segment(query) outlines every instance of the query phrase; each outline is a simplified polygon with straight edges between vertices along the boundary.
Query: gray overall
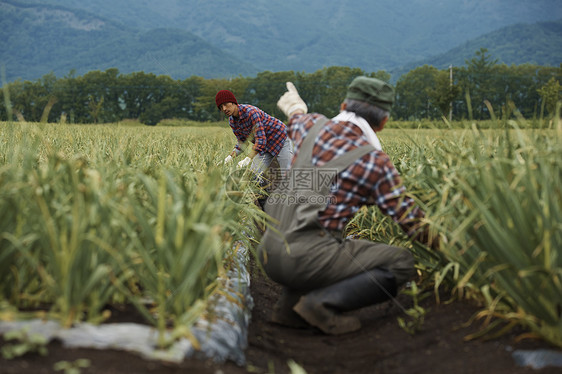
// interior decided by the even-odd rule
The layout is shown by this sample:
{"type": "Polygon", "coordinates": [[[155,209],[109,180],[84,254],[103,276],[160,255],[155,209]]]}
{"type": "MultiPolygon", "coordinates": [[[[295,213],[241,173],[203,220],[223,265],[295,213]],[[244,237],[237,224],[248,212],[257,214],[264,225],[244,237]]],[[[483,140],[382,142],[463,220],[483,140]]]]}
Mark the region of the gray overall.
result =
{"type": "Polygon", "coordinates": [[[289,288],[306,292],[333,284],[342,280],[378,267],[387,269],[395,276],[398,287],[411,279],[414,271],[414,263],[412,255],[405,249],[365,240],[345,239],[333,235],[320,224],[317,213],[324,210],[330,194],[330,183],[323,183],[317,175],[330,174],[334,177],[364,155],[375,149],[370,145],[362,146],[332,160],[321,167],[312,166],[312,153],[316,138],[327,120],[318,120],[305,138],[286,182],[271,194],[264,210],[276,221],[263,235],[258,251],[261,262],[266,272],[271,279],[289,288]],[[303,174],[316,179],[309,189],[295,188],[303,174]]]}

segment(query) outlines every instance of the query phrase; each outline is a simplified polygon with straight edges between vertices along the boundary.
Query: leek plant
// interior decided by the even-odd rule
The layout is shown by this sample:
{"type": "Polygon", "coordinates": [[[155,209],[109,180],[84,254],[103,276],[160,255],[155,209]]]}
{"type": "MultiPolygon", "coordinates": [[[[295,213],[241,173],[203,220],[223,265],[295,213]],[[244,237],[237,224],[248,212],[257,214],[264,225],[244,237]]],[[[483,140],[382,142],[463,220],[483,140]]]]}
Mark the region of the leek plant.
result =
{"type": "Polygon", "coordinates": [[[511,129],[482,131],[475,128],[463,132],[454,137],[443,135],[424,141],[419,138],[386,143],[384,148],[389,149],[411,193],[427,213],[426,221],[441,238],[441,252],[433,253],[423,246],[402,241],[394,223],[384,217],[373,208],[361,210],[349,226],[351,232],[366,237],[410,247],[416,258],[418,270],[424,279],[433,279],[436,287],[443,286],[452,290],[460,297],[475,298],[488,306],[480,315],[486,317],[487,327],[482,333],[501,333],[516,325],[524,325],[533,334],[562,347],[562,259],[560,253],[562,237],[562,129],[559,124],[557,130],[520,130],[517,123],[510,122],[511,129]]]}
{"type": "MultiPolygon", "coordinates": [[[[156,178],[141,174],[136,178],[140,183],[136,186],[137,192],[131,195],[126,214],[120,221],[126,234],[126,241],[131,243],[129,262],[139,286],[140,296],[149,302],[144,304],[135,302],[140,311],[163,331],[170,325],[176,327],[186,324],[186,314],[194,315],[190,307],[196,305],[201,308],[206,304],[197,302],[207,300],[216,286],[215,279],[224,272],[223,262],[232,249],[234,241],[243,241],[248,247],[251,230],[240,220],[244,214],[251,215],[251,206],[236,204],[227,198],[222,183],[224,178],[219,168],[209,167],[207,174],[199,173],[194,181],[171,170],[162,170],[160,176],[156,178]]],[[[134,302],[135,296],[131,291],[130,296],[134,302]]]]}
{"type": "Polygon", "coordinates": [[[138,128],[102,125],[92,126],[8,123],[0,129],[0,207],[4,213],[0,219],[0,286],[3,318],[14,318],[13,307],[28,310],[38,308],[67,327],[78,321],[100,322],[109,315],[104,309],[110,304],[128,302],[137,306],[147,319],[163,332],[170,326],[180,325],[184,335],[206,302],[207,298],[221,286],[215,279],[231,264],[233,242],[238,241],[250,249],[255,234],[247,224],[258,213],[254,206],[238,204],[227,198],[224,186],[229,171],[215,165],[230,148],[225,129],[209,128],[208,133],[196,128],[138,128]]]}
{"type": "Polygon", "coordinates": [[[466,238],[462,256],[470,258],[468,262],[474,269],[472,276],[483,290],[490,307],[487,316],[501,316],[510,321],[519,321],[536,334],[558,346],[562,346],[562,257],[560,251],[562,240],[562,129],[553,137],[538,133],[525,133],[517,129],[512,134],[508,134],[492,145],[485,137],[479,136],[474,143],[474,157],[465,175],[458,175],[454,182],[471,210],[456,231],[466,238]],[[494,145],[493,157],[477,151],[494,145]]]}
{"type": "Polygon", "coordinates": [[[15,232],[13,243],[18,243],[19,254],[25,263],[19,277],[23,274],[35,276],[34,287],[27,287],[20,297],[44,303],[52,303],[49,311],[52,317],[59,319],[64,326],[69,326],[78,319],[98,322],[103,319],[102,310],[116,292],[114,283],[122,281],[126,274],[121,271],[118,263],[122,260],[116,245],[119,234],[112,220],[112,200],[100,194],[100,175],[94,170],[88,168],[83,160],[67,160],[54,155],[48,158],[49,162],[27,173],[26,182],[28,196],[20,196],[22,217],[18,217],[20,222],[25,222],[25,229],[21,228],[15,232]]]}

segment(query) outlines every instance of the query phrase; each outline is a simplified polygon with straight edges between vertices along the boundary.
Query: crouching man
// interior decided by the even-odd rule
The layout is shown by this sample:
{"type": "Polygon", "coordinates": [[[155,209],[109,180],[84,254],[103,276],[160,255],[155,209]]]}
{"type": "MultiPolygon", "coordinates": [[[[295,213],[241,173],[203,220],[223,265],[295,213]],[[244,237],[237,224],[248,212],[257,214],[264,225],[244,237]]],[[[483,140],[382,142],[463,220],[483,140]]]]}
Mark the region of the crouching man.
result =
{"type": "MultiPolygon", "coordinates": [[[[361,326],[359,319],[343,313],[392,299],[400,287],[414,275],[414,259],[408,250],[381,243],[345,238],[342,230],[361,206],[376,204],[381,211],[400,224],[407,233],[419,240],[428,241],[428,233],[421,224],[424,214],[411,198],[407,197],[399,175],[387,154],[383,152],[376,133],[382,131],[389,117],[389,113],[394,100],[394,89],[388,84],[375,78],[357,77],[350,85],[339,115],[331,120],[320,114],[307,114],[308,108],[291,82],[287,83],[288,91],[278,100],[278,106],[288,117],[288,133],[294,144],[293,162],[286,181],[270,195],[264,209],[274,220],[273,226],[264,233],[258,250],[260,259],[268,276],[283,286],[283,292],[274,309],[272,318],[273,322],[292,327],[315,326],[325,333],[337,335],[358,330],[361,326]]],[[[435,239],[431,245],[436,248],[438,244],[435,239]]]]}

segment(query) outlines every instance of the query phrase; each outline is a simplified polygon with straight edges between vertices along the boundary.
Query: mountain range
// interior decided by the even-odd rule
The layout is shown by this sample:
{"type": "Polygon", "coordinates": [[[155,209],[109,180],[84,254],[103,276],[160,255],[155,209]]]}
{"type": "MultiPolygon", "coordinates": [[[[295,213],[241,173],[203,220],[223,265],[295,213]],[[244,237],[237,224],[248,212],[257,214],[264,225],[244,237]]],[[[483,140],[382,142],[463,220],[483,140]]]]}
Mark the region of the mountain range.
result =
{"type": "Polygon", "coordinates": [[[487,48],[493,57],[506,64],[530,63],[557,66],[562,62],[562,2],[558,0],[388,0],[365,1],[293,0],[241,0],[234,2],[223,0],[161,0],[157,2],[146,0],[47,0],[39,2],[8,0],[0,0],[0,65],[5,71],[5,81],[37,79],[50,72],[60,76],[117,67],[121,73],[140,71],[182,79],[193,75],[208,78],[224,78],[253,75],[262,71],[300,71],[311,72],[329,66],[359,67],[367,72],[386,70],[396,79],[400,74],[423,64],[444,68],[450,64],[462,65],[481,48],[487,48]]]}

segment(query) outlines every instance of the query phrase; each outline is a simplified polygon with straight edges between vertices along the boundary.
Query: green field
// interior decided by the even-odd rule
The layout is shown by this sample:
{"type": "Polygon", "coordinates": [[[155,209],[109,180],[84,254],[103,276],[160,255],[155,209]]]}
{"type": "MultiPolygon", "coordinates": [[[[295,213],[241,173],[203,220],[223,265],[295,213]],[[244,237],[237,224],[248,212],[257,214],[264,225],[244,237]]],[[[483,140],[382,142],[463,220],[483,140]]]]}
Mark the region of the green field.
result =
{"type": "MultiPolygon", "coordinates": [[[[252,203],[240,204],[229,198],[225,184],[233,169],[220,164],[234,144],[234,136],[226,126],[129,126],[124,124],[76,125],[21,123],[0,123],[0,259],[0,320],[43,315],[69,326],[76,321],[102,322],[107,316],[105,306],[118,303],[133,304],[149,322],[161,330],[188,325],[213,293],[221,290],[216,278],[230,266],[234,242],[241,241],[251,248],[257,235],[252,222],[264,216],[252,203]]],[[[484,130],[399,130],[390,126],[380,134],[381,142],[403,177],[409,192],[427,212],[427,223],[441,239],[441,252],[433,252],[419,243],[411,243],[394,223],[381,215],[376,208],[362,208],[347,229],[351,234],[409,247],[416,256],[420,290],[443,289],[453,298],[474,298],[482,302],[482,317],[489,317],[487,334],[518,325],[562,348],[562,134],[560,123],[544,130],[517,130],[517,123],[509,123],[510,129],[484,130]]]]}

